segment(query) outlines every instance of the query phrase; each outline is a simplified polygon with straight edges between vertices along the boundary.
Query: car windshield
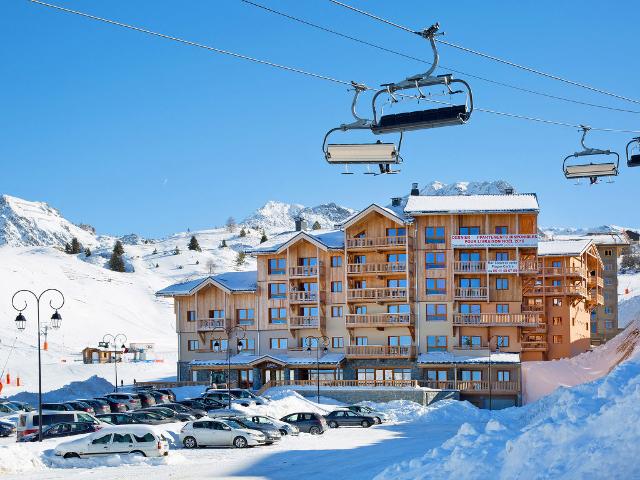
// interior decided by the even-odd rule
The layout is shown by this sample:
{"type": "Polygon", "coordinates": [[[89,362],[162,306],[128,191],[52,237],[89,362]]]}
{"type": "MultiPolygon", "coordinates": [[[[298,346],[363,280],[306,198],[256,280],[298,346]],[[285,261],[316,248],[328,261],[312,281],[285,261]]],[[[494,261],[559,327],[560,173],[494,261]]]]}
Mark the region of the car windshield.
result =
{"type": "Polygon", "coordinates": [[[177,411],[180,412],[188,413],[189,411],[190,410],[186,407],[180,404],[172,404],[172,408],[177,411]]]}
{"type": "Polygon", "coordinates": [[[155,409],[151,410],[155,413],[158,413],[162,415],[164,415],[168,417],[173,417],[177,414],[174,411],[169,408],[157,408],[159,409],[155,409]]]}
{"type": "Polygon", "coordinates": [[[238,429],[247,428],[241,423],[233,419],[224,419],[224,422],[228,425],[234,428],[240,428],[238,429]]]}

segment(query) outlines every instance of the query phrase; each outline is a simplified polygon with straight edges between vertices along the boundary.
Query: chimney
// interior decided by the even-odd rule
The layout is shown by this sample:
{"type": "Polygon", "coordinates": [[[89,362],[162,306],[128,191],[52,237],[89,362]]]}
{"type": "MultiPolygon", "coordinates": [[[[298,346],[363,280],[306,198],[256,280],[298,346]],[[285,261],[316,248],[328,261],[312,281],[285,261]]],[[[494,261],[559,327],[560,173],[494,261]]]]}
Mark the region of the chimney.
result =
{"type": "Polygon", "coordinates": [[[414,183],[412,183],[410,194],[412,196],[419,196],[420,194],[417,181],[416,183],[415,181],[414,183]]]}
{"type": "Polygon", "coordinates": [[[505,187],[504,192],[507,195],[511,195],[515,192],[514,191],[513,187],[505,187]]]}
{"type": "Polygon", "coordinates": [[[305,220],[301,217],[297,217],[294,219],[295,223],[295,230],[298,231],[303,231],[307,230],[307,224],[305,220]]]}
{"type": "Polygon", "coordinates": [[[402,199],[401,197],[392,197],[391,200],[391,204],[393,207],[397,207],[401,205],[402,199]]]}

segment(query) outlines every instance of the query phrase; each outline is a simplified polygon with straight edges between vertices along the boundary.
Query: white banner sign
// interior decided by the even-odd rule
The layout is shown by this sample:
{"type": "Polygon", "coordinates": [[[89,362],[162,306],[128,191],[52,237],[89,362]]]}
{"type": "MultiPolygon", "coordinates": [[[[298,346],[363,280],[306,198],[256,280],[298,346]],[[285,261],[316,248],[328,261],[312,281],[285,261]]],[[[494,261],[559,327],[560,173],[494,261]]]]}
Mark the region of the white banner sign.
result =
{"type": "Polygon", "coordinates": [[[537,247],[538,241],[537,235],[533,234],[490,234],[488,235],[452,235],[451,242],[453,247],[464,248],[468,248],[501,247],[505,248],[526,247],[537,247]]]}
{"type": "Polygon", "coordinates": [[[519,262],[514,260],[515,261],[488,261],[486,265],[486,269],[488,274],[499,273],[518,273],[519,269],[519,262]]]}

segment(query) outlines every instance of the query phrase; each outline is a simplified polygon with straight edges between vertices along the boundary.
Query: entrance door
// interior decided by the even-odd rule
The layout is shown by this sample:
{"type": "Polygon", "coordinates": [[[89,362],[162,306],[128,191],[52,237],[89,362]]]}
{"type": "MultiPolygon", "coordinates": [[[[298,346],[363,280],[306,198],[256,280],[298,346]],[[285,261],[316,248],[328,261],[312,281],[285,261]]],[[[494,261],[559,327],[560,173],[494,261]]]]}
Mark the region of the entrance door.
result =
{"type": "Polygon", "coordinates": [[[262,369],[263,384],[267,382],[274,381],[280,381],[284,380],[284,369],[266,368],[262,369]]]}

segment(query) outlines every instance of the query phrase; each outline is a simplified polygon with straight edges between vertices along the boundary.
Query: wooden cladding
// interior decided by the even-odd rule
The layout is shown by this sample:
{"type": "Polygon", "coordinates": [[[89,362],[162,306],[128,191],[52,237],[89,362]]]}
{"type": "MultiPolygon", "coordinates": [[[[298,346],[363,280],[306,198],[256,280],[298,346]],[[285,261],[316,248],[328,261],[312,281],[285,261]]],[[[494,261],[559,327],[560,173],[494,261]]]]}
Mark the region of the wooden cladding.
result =
{"type": "Polygon", "coordinates": [[[457,313],[453,315],[453,324],[457,326],[478,326],[482,327],[493,326],[538,326],[542,321],[539,314],[531,313],[520,313],[508,314],[486,313],[471,313],[469,314],[457,313]]]}
{"type": "Polygon", "coordinates": [[[370,237],[348,238],[346,240],[346,244],[347,248],[374,248],[405,247],[407,244],[407,236],[386,236],[382,237],[370,237]]]}
{"type": "Polygon", "coordinates": [[[488,300],[488,287],[470,287],[468,288],[455,288],[455,299],[467,299],[488,300]]]}
{"type": "Polygon", "coordinates": [[[416,356],[416,346],[394,346],[372,345],[351,345],[345,347],[345,353],[348,358],[411,358],[416,356]]]}
{"type": "Polygon", "coordinates": [[[366,327],[392,327],[396,326],[401,327],[407,327],[413,325],[414,321],[414,315],[407,313],[379,313],[375,314],[346,314],[346,324],[347,328],[366,327]]]}
{"type": "Polygon", "coordinates": [[[368,274],[391,274],[404,273],[406,272],[407,264],[403,262],[385,262],[381,263],[359,263],[349,264],[347,267],[347,274],[357,274],[361,275],[368,274]]]}
{"type": "Polygon", "coordinates": [[[383,287],[381,288],[373,288],[351,289],[347,290],[347,300],[358,300],[389,301],[408,300],[408,288],[383,287]]]}

